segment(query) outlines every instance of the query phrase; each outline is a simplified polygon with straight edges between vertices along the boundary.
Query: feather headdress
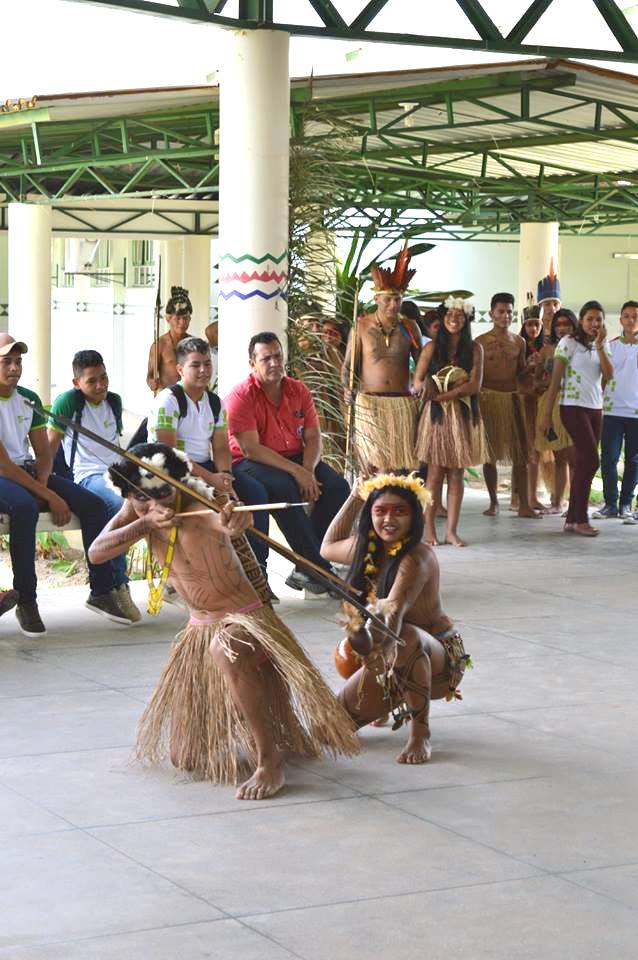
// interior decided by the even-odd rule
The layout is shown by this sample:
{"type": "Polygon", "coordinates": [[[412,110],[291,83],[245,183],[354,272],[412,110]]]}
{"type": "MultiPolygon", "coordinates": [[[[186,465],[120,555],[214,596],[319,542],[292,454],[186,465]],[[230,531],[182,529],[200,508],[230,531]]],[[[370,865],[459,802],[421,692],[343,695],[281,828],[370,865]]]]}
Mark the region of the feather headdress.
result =
{"type": "Polygon", "coordinates": [[[412,278],[417,270],[409,270],[408,267],[411,259],[411,255],[408,248],[408,241],[406,240],[402,249],[396,258],[394,268],[385,268],[375,265],[371,267],[371,273],[374,284],[374,293],[404,294],[407,289],[412,278]]]}
{"type": "Polygon", "coordinates": [[[561,291],[559,279],[554,270],[554,263],[552,257],[550,261],[548,276],[539,281],[537,291],[537,302],[539,306],[545,300],[554,299],[561,300],[561,291]]]}

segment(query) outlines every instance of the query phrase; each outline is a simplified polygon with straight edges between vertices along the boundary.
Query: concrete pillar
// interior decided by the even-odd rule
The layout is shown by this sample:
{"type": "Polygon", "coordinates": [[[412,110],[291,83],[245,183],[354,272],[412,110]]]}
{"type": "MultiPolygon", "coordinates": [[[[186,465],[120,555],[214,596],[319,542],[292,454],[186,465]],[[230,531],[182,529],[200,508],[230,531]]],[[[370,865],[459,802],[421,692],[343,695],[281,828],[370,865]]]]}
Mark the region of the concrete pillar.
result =
{"type": "Polygon", "coordinates": [[[220,74],[219,251],[220,255],[219,326],[220,391],[222,397],[248,373],[247,348],[250,336],[269,329],[278,334],[286,346],[287,306],[284,297],[288,271],[289,89],[288,60],[289,36],[283,31],[259,30],[227,33],[224,46],[225,55],[220,74]]]}
{"type": "Polygon", "coordinates": [[[323,315],[329,317],[335,317],[337,300],[336,255],[336,238],[334,232],[322,229],[311,232],[306,243],[305,257],[306,263],[305,275],[307,286],[308,298],[318,304],[323,315]]]}
{"type": "Polygon", "coordinates": [[[211,291],[211,242],[209,236],[189,236],[183,239],[184,251],[183,286],[188,289],[193,308],[193,315],[189,331],[194,335],[203,337],[205,329],[209,322],[211,291]]]}
{"type": "Polygon", "coordinates": [[[559,275],[558,264],[558,252],[559,226],[558,222],[529,222],[520,224],[518,292],[516,305],[520,316],[526,304],[527,292],[532,291],[535,299],[538,282],[548,274],[551,259],[553,258],[554,270],[559,275]]]}
{"type": "Polygon", "coordinates": [[[164,239],[160,242],[161,268],[162,272],[161,285],[161,297],[162,305],[165,306],[170,297],[170,287],[177,285],[184,286],[184,237],[172,237],[164,239]]]}
{"type": "Polygon", "coordinates": [[[24,371],[22,383],[36,392],[44,403],[50,403],[51,381],[51,278],[52,266],[51,243],[52,217],[51,208],[46,205],[23,203],[10,203],[8,209],[8,234],[9,238],[8,261],[9,331],[14,338],[25,341],[30,351],[23,357],[24,371]]]}

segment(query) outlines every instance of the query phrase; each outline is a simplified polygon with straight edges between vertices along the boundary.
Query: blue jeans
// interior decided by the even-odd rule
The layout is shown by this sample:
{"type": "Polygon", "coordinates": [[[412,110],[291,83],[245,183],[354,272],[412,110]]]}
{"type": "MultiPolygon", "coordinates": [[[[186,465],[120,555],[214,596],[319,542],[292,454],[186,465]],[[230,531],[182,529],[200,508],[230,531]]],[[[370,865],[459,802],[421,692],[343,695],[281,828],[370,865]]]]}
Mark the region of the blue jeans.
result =
{"type": "MultiPolygon", "coordinates": [[[[320,547],[328,527],[348,496],[349,489],[347,481],[321,460],[315,469],[315,477],[321,485],[321,495],[309,517],[302,507],[279,511],[275,515],[278,524],[291,548],[305,558],[325,569],[330,569],[330,564],[320,556],[320,547]]],[[[236,476],[252,479],[259,487],[259,502],[297,502],[302,499],[298,485],[291,475],[285,471],[244,458],[233,467],[236,476]]],[[[301,463],[301,456],[293,458],[296,463],[301,463]]]]}
{"type": "MultiPolygon", "coordinates": [[[[84,477],[78,484],[85,489],[90,491],[102,500],[106,507],[109,521],[120,510],[124,502],[123,498],[114,490],[108,486],[103,474],[97,473],[84,477]]],[[[127,569],[127,554],[125,552],[112,560],[116,588],[128,582],[127,569]]]]}
{"type": "Polygon", "coordinates": [[[617,465],[624,440],[625,450],[625,460],[624,471],[620,493],[620,507],[630,506],[638,480],[638,418],[621,417],[612,415],[604,415],[602,427],[601,456],[601,465],[604,499],[607,506],[616,507],[618,503],[618,476],[617,465]]]}
{"type": "MultiPolygon", "coordinates": [[[[253,481],[250,477],[238,475],[233,467],[233,486],[238,497],[247,505],[265,502],[261,495],[261,487],[253,481]]],[[[248,539],[257,560],[265,576],[266,575],[267,561],[269,550],[267,543],[258,537],[248,534],[248,539]]],[[[256,529],[267,535],[269,528],[269,514],[264,511],[256,511],[253,515],[253,524],[256,529]]],[[[197,464],[203,468],[214,473],[218,471],[213,461],[208,460],[197,464]]]]}
{"type": "MultiPolygon", "coordinates": [[[[9,514],[10,530],[10,551],[13,573],[13,586],[19,593],[21,603],[33,602],[36,598],[37,579],[35,565],[36,527],[41,506],[37,499],[25,488],[17,483],[0,477],[0,512],[9,514]]],[[[70,481],[55,475],[50,475],[48,487],[62,498],[80,521],[85,552],[109,520],[106,507],[102,500],[70,481]]],[[[87,561],[91,591],[96,596],[107,595],[115,585],[112,562],[94,565],[87,561]]]]}

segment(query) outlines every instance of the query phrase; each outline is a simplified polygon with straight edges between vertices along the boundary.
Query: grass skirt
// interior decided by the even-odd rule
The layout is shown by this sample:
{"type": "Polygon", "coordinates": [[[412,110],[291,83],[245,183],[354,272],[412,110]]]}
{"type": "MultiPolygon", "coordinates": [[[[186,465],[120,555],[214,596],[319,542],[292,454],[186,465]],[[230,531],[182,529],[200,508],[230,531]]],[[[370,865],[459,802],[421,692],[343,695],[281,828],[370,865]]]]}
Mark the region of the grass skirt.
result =
{"type": "Polygon", "coordinates": [[[261,665],[260,683],[270,710],[270,718],[277,747],[308,757],[316,757],[324,753],[352,756],[360,750],[353,724],[291,632],[268,606],[250,614],[230,613],[222,620],[211,624],[189,625],[177,636],[157,686],[140,720],[137,737],[136,758],[152,765],[169,756],[175,766],[190,773],[196,779],[206,779],[216,783],[237,783],[246,773],[246,760],[255,767],[256,753],[249,729],[234,702],[224,675],[210,654],[211,642],[217,641],[231,662],[238,656],[254,656],[261,665]],[[238,654],[231,644],[233,640],[242,652],[238,654]]]}
{"type": "Polygon", "coordinates": [[[418,469],[419,464],[415,454],[416,427],[418,412],[418,398],[410,396],[387,397],[358,393],[355,400],[354,417],[354,445],[360,470],[368,476],[374,468],[382,472],[387,472],[401,469],[410,470],[418,469]]]}
{"type": "Polygon", "coordinates": [[[479,404],[484,426],[489,456],[486,462],[522,465],[527,462],[528,452],[528,443],[523,398],[517,393],[490,390],[485,388],[479,393],[479,404]]]}
{"type": "Polygon", "coordinates": [[[431,402],[426,403],[420,418],[417,431],[416,454],[420,462],[448,468],[463,468],[487,462],[487,450],[483,425],[480,419],[477,425],[473,425],[470,414],[465,415],[460,401],[453,401],[442,404],[443,413],[440,421],[433,422],[431,416],[431,402]]]}
{"type": "Polygon", "coordinates": [[[540,430],[540,426],[547,409],[548,392],[539,397],[538,410],[536,421],[535,442],[536,451],[560,451],[574,444],[563,424],[560,415],[560,396],[557,397],[552,411],[552,426],[558,438],[554,441],[548,441],[540,430]]]}

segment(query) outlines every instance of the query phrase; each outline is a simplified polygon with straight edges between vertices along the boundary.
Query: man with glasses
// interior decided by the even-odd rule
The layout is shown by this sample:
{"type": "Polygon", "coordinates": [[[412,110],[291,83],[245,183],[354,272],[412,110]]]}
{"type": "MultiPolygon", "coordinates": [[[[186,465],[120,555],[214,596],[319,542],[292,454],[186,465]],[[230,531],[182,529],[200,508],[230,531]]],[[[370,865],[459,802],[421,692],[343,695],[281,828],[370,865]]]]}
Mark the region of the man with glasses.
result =
{"type": "MultiPolygon", "coordinates": [[[[301,507],[279,511],[275,518],[290,546],[300,555],[328,571],[331,565],[320,556],[320,546],[328,526],[348,496],[348,484],[321,459],[321,437],[317,412],[311,393],[301,381],[286,376],[282,346],[275,333],[263,332],[252,337],[249,344],[250,375],[230,392],[224,403],[228,418],[229,440],[236,477],[247,475],[260,484],[263,492],[262,502],[308,502],[313,505],[310,517],[301,507]]],[[[295,569],[286,582],[288,586],[318,596],[327,593],[324,584],[295,569]]]]}

